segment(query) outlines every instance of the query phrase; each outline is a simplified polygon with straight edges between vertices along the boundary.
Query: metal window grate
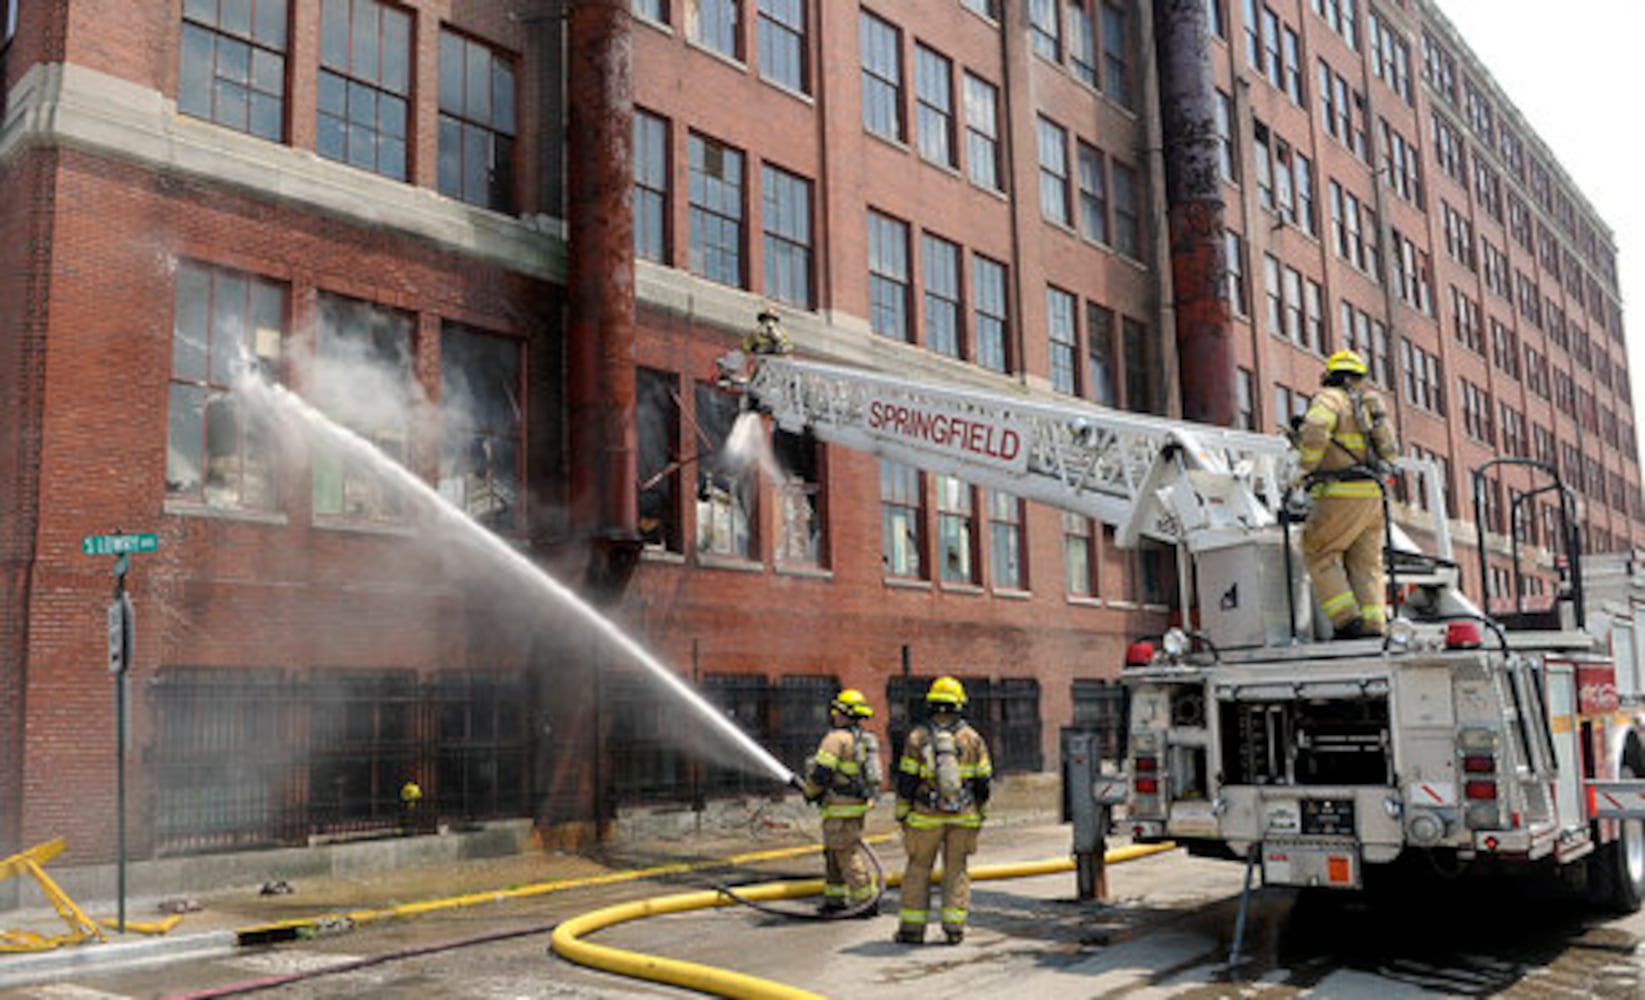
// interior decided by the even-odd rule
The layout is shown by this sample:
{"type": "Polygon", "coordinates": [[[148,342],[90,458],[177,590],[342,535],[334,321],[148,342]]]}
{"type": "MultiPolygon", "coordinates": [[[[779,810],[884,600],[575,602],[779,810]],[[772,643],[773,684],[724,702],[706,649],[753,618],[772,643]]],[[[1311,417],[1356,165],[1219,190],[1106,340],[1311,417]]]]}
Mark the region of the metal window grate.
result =
{"type": "Polygon", "coordinates": [[[153,730],[155,854],[174,855],[302,843],[312,836],[374,835],[394,831],[404,823],[399,793],[404,782],[415,779],[425,792],[417,822],[431,826],[442,817],[474,819],[525,814],[529,787],[525,684],[522,675],[482,672],[448,675],[422,684],[412,671],[371,672],[318,670],[301,677],[274,670],[175,667],[162,670],[150,690],[153,730]]]}
{"type": "Polygon", "coordinates": [[[1122,761],[1125,755],[1128,713],[1128,692],[1118,681],[1098,680],[1074,680],[1072,688],[1073,716],[1071,729],[1097,734],[1099,754],[1105,760],[1122,761]]]}

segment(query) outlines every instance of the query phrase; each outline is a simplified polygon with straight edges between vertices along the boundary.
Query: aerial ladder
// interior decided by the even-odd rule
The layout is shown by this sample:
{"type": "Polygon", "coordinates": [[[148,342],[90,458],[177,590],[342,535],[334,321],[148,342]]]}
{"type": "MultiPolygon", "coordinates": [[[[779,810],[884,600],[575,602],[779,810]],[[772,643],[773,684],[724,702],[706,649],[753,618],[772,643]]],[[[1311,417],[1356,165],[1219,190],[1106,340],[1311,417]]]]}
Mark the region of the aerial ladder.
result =
{"type": "MultiPolygon", "coordinates": [[[[1175,547],[1182,585],[1198,580],[1198,598],[1181,602],[1199,609],[1201,631],[1216,645],[1228,648],[1305,640],[1312,632],[1312,617],[1299,566],[1286,554],[1287,487],[1295,470],[1294,452],[1286,437],[1123,411],[1076,399],[1043,400],[1021,394],[941,385],[876,371],[795,358],[790,354],[737,351],[720,360],[721,381],[784,429],[989,488],[1098,520],[1115,528],[1116,545],[1133,549],[1147,539],[1175,547]],[[1271,606],[1265,620],[1250,614],[1248,602],[1266,596],[1271,606]],[[1288,595],[1281,616],[1274,595],[1288,595]]],[[[1445,559],[1426,559],[1405,532],[1393,526],[1391,545],[1410,565],[1399,577],[1408,589],[1426,588],[1427,604],[1440,614],[1474,610],[1455,586],[1455,568],[1445,559]]],[[[1433,463],[1401,459],[1435,488],[1432,501],[1443,507],[1433,463]]],[[[1435,518],[1443,556],[1450,556],[1445,517],[1435,518]]]]}

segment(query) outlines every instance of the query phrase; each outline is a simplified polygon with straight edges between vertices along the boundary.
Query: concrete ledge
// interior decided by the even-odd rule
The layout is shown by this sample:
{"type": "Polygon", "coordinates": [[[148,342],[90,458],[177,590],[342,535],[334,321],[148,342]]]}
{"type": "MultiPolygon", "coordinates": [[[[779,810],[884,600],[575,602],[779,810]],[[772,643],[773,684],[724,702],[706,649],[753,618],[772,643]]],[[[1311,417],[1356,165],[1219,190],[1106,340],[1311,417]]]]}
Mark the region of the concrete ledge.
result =
{"type": "MultiPolygon", "coordinates": [[[[198,894],[243,886],[256,886],[275,879],[291,880],[325,876],[357,877],[400,868],[513,855],[528,849],[532,827],[528,819],[493,821],[476,830],[404,837],[388,837],[337,844],[191,856],[130,862],[127,868],[127,898],[134,911],[169,896],[198,894]]],[[[117,868],[111,864],[76,867],[47,866],[47,872],[81,907],[101,911],[114,909],[106,902],[117,898],[117,868]]],[[[0,894],[0,911],[49,907],[49,903],[31,879],[23,879],[11,893],[0,894]]]]}
{"type": "Polygon", "coordinates": [[[102,972],[139,966],[218,956],[233,952],[238,947],[235,931],[223,930],[131,942],[85,943],[36,954],[18,954],[0,958],[0,989],[49,981],[93,969],[102,972]]]}

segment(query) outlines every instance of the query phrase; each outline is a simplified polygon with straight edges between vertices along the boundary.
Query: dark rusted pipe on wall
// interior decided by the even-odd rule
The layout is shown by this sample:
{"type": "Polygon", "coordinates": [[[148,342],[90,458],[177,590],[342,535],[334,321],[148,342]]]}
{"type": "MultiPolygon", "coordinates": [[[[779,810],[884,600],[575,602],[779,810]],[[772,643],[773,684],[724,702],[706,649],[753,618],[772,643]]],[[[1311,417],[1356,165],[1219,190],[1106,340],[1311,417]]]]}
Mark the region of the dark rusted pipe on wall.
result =
{"type": "Polygon", "coordinates": [[[1183,414],[1189,420],[1228,426],[1236,420],[1235,358],[1230,304],[1226,296],[1225,214],[1218,160],[1219,149],[1215,113],[1216,95],[1211,68],[1209,27],[1203,0],[1154,0],[1155,30],[1174,307],[1183,414]]]}
{"type": "Polygon", "coordinates": [[[632,18],[629,0],[572,0],[567,6],[568,175],[567,204],[569,247],[567,275],[569,310],[567,353],[571,524],[576,536],[592,542],[587,581],[591,591],[609,596],[623,587],[638,551],[635,363],[636,359],[633,223],[630,201],[633,178],[632,18]]]}

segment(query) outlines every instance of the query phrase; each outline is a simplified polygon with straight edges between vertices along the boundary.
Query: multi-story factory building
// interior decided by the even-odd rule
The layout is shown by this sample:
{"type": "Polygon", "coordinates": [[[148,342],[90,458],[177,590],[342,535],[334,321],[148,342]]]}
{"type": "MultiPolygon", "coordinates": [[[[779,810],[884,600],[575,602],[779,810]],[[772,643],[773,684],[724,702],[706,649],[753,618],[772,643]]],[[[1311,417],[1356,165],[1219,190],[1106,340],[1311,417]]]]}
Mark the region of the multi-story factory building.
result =
{"type": "MultiPolygon", "coordinates": [[[[928,677],[959,675],[1004,773],[1052,770],[1064,726],[1118,730],[1117,672],[1129,638],[1165,626],[1176,565],[1169,552],[1118,550],[1107,526],[793,434],[772,435],[783,482],[725,460],[738,402],[713,385],[714,361],[773,308],[801,354],[965,385],[1274,431],[1303,408],[1329,352],[1358,349],[1394,404],[1403,448],[1438,461],[1454,539],[1477,552],[1471,469],[1503,453],[1550,462],[1581,499],[1586,551],[1632,551],[1645,535],[1613,234],[1431,0],[524,0],[4,1],[0,191],[0,789],[0,854],[61,834],[81,862],[111,858],[115,718],[103,623],[113,577],[88,536],[154,534],[124,578],[139,620],[129,668],[131,855],[140,858],[293,843],[395,827],[405,781],[423,787],[422,816],[448,821],[530,816],[547,832],[592,829],[624,806],[773,788],[694,743],[695,716],[541,593],[335,438],[233,389],[249,367],[305,398],[600,607],[792,766],[811,744],[839,685],[866,690],[895,734],[928,677]]],[[[1484,490],[1488,579],[1459,555],[1471,592],[1512,603],[1507,518],[1522,517],[1533,540],[1519,601],[1544,602],[1560,584],[1542,501],[1516,502],[1529,481],[1516,471],[1484,490]]],[[[1429,493],[1410,482],[1396,511],[1418,539],[1433,535],[1429,493]]]]}

